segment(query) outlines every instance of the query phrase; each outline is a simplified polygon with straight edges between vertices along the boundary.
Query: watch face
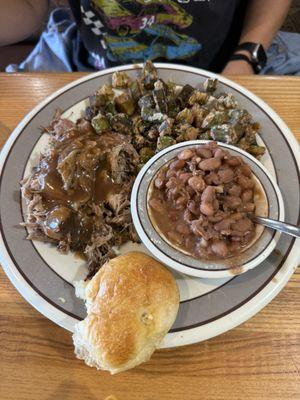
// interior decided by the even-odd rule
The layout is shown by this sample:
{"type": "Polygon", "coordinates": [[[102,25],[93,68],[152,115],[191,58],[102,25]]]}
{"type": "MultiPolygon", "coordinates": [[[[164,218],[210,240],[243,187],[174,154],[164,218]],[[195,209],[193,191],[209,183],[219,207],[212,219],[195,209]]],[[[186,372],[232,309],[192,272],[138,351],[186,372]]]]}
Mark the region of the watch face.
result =
{"type": "Polygon", "coordinates": [[[267,60],[265,51],[264,50],[262,45],[258,44],[257,44],[254,49],[252,53],[252,60],[260,67],[259,71],[260,70],[265,66],[267,60]]]}

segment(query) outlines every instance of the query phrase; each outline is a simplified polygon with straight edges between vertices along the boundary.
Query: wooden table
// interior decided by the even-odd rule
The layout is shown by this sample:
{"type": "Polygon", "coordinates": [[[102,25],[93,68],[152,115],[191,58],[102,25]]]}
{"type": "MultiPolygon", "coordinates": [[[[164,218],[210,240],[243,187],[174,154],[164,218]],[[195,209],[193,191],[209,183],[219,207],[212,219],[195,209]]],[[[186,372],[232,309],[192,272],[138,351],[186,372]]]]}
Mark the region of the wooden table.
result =
{"type": "MultiPolygon", "coordinates": [[[[223,400],[262,399],[267,400],[300,399],[300,274],[298,270],[276,299],[257,315],[247,322],[227,333],[205,342],[175,349],[157,351],[149,362],[131,371],[115,376],[89,368],[74,357],[70,334],[45,318],[24,301],[1,270],[0,276],[0,400],[103,400],[110,395],[115,395],[110,400],[180,400],[223,400]]],[[[0,79],[0,145],[4,144],[11,131],[25,114],[46,96],[83,74],[39,74],[9,75],[1,74],[0,79]]],[[[235,81],[245,86],[266,101],[285,121],[299,140],[300,136],[300,78],[235,77],[235,81]]]]}

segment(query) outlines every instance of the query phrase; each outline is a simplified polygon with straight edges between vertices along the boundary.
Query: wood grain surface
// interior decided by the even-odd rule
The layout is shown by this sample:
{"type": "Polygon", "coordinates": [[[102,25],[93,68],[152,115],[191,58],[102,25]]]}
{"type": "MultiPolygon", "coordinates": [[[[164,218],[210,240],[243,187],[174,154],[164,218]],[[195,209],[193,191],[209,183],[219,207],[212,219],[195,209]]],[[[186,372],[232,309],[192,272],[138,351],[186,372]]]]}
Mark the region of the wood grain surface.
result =
{"type": "MultiPolygon", "coordinates": [[[[111,400],[224,400],[261,399],[265,400],[300,399],[300,274],[298,269],[280,294],[263,310],[250,320],[231,331],[208,341],[180,348],[156,351],[150,361],[133,370],[114,376],[88,367],[74,357],[70,334],[45,318],[25,302],[9,281],[4,272],[0,271],[0,400],[105,400],[109,395],[111,400]]],[[[0,146],[2,146],[12,130],[26,113],[49,94],[84,74],[22,74],[10,75],[0,74],[0,146]]],[[[241,84],[265,100],[284,120],[300,141],[300,78],[250,77],[235,77],[235,81],[241,84]]]]}

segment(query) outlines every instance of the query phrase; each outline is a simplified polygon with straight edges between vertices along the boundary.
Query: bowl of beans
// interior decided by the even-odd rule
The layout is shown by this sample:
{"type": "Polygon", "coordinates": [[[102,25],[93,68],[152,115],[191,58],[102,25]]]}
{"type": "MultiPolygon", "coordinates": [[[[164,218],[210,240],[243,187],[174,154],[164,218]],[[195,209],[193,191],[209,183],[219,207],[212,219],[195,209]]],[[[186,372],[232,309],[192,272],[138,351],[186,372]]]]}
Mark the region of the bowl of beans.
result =
{"type": "Polygon", "coordinates": [[[281,193],[275,181],[260,161],[244,151],[233,146],[218,142],[198,140],[180,143],[170,147],[152,157],[142,169],[136,179],[131,195],[131,209],[134,225],[141,240],[150,252],[162,262],[180,272],[197,277],[218,278],[241,274],[259,265],[273,250],[281,234],[255,224],[252,219],[256,215],[284,221],[284,205],[281,193]]]}

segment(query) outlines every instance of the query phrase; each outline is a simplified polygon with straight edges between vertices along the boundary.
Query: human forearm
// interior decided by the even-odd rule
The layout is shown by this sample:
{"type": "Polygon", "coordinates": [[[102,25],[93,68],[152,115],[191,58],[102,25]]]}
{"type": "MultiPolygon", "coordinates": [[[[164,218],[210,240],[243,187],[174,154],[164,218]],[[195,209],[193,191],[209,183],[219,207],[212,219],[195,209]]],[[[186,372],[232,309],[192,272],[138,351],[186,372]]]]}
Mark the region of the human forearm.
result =
{"type": "Polygon", "coordinates": [[[246,14],[243,28],[239,43],[250,42],[261,43],[266,50],[270,45],[273,38],[282,25],[282,24],[285,19],[291,4],[292,0],[250,0],[246,14]]]}
{"type": "MultiPolygon", "coordinates": [[[[242,32],[239,40],[239,44],[247,42],[261,43],[266,51],[271,43],[276,33],[280,28],[287,14],[291,4],[292,0],[249,0],[248,7],[246,14],[242,32]]],[[[239,61],[229,61],[224,70],[223,71],[224,74],[232,75],[241,74],[241,75],[254,73],[252,66],[246,61],[241,60],[239,61]]],[[[246,55],[249,59],[249,55],[247,51],[243,50],[238,52],[246,55]]]]}
{"type": "Polygon", "coordinates": [[[48,6],[48,0],[0,0],[0,46],[6,45],[24,40],[39,29],[46,14],[48,6]]]}

